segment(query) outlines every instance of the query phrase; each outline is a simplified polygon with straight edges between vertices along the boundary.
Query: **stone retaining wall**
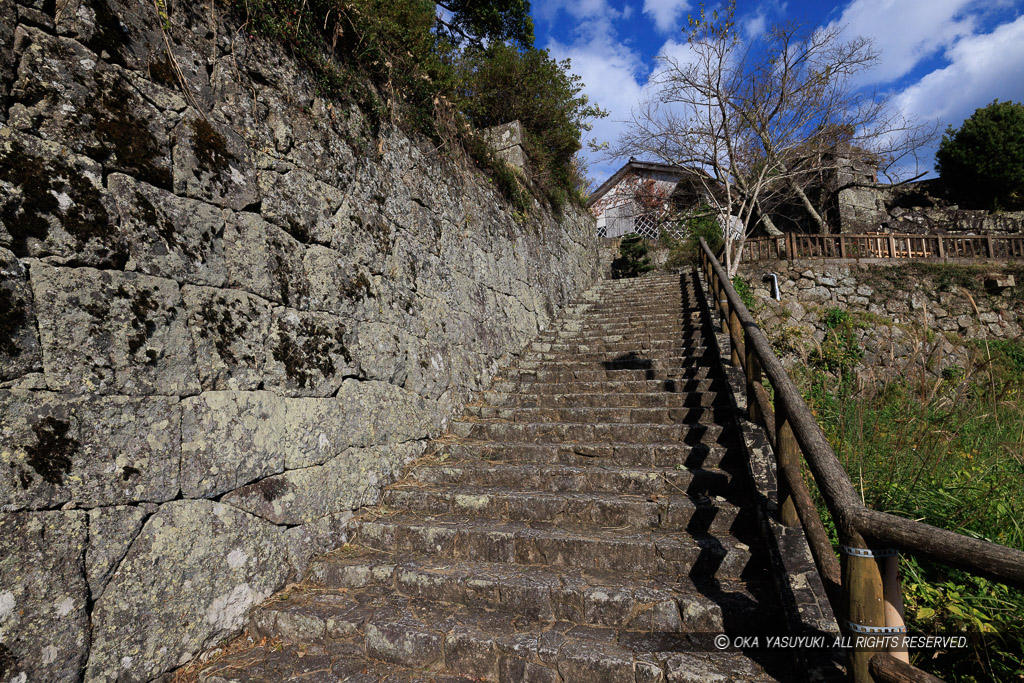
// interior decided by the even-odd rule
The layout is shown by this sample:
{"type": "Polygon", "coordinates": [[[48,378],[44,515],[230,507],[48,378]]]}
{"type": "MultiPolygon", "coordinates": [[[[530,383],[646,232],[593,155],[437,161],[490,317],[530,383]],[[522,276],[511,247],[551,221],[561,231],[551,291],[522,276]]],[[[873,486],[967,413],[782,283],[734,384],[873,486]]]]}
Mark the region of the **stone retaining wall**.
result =
{"type": "Polygon", "coordinates": [[[380,491],[500,365],[509,362],[597,274],[594,220],[572,206],[558,219],[539,207],[519,222],[488,181],[460,157],[387,126],[377,135],[357,109],[318,99],[313,81],[274,44],[248,36],[220,3],[171,2],[166,34],[190,95],[179,84],[153,4],[117,0],[17,0],[0,8],[0,681],[154,680],[239,628],[247,609],[302,573],[311,555],[342,543],[352,511],[378,500],[380,491]]]}
{"type": "Polygon", "coordinates": [[[919,366],[936,375],[949,366],[965,367],[971,353],[978,351],[969,340],[990,339],[1022,340],[1024,332],[1024,307],[1021,303],[1021,289],[1024,285],[1024,265],[987,263],[972,265],[916,263],[888,263],[866,264],[848,261],[815,259],[811,260],[756,262],[741,265],[741,277],[750,284],[756,301],[754,316],[790,366],[806,363],[807,356],[819,349],[829,331],[825,321],[829,308],[839,308],[852,316],[854,334],[864,356],[857,365],[858,372],[879,380],[919,366]],[[776,303],[763,276],[771,271],[778,275],[782,301],[776,303]]]}

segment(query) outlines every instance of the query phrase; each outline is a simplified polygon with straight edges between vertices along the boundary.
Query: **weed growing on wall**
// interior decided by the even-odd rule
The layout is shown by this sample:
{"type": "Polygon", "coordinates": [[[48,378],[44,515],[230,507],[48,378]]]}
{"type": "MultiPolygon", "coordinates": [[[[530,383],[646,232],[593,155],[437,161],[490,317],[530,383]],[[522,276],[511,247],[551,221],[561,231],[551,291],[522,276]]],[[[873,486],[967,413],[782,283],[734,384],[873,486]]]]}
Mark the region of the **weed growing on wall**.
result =
{"type": "Polygon", "coordinates": [[[518,194],[527,186],[510,178],[508,165],[480,154],[470,124],[480,128],[519,119],[525,130],[525,143],[534,167],[533,180],[557,211],[579,183],[572,159],[592,118],[606,115],[583,96],[581,79],[570,74],[568,61],[559,62],[534,47],[527,3],[511,0],[454,3],[454,16],[439,18],[436,3],[426,0],[230,0],[246,31],[273,39],[285,47],[314,78],[321,97],[360,105],[375,130],[387,122],[430,137],[442,145],[453,142],[463,146],[520,212],[526,204],[518,194]]]}

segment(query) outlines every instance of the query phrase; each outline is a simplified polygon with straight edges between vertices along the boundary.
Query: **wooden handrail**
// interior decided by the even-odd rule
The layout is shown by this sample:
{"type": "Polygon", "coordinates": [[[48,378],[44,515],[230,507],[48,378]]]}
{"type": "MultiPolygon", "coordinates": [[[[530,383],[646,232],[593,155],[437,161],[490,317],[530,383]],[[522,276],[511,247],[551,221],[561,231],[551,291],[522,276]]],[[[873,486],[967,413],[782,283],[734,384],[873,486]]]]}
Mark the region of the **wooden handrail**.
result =
{"type": "MultiPolygon", "coordinates": [[[[815,563],[827,586],[832,587],[833,612],[844,617],[844,628],[853,635],[849,621],[860,627],[877,628],[895,625],[886,621],[887,613],[902,612],[902,605],[891,605],[892,596],[900,596],[898,584],[883,587],[885,555],[896,549],[1017,587],[1024,587],[1024,552],[871,509],[865,506],[805,401],[774,352],[771,345],[736,292],[727,273],[701,237],[701,266],[723,322],[722,332],[730,337],[730,363],[744,370],[750,416],[764,426],[779,459],[781,523],[802,525],[811,543],[815,563]],[[825,548],[823,521],[814,508],[797,464],[802,455],[835,525],[844,549],[841,577],[837,579],[835,557],[830,546],[825,548]],[[761,386],[762,374],[767,377],[774,392],[774,407],[761,386]]],[[[849,665],[852,681],[893,680],[935,680],[899,659],[900,655],[882,657],[867,649],[855,648],[849,665]],[[920,677],[901,679],[909,670],[920,677]]],[[[892,252],[912,249],[912,244],[894,245],[895,235],[887,241],[892,252]]]]}
{"type": "Polygon", "coordinates": [[[936,259],[959,258],[1014,259],[1024,258],[1024,235],[952,235],[896,233],[858,234],[851,233],[833,234],[788,233],[783,237],[762,237],[746,239],[743,244],[743,261],[781,259],[786,260],[824,258],[859,259],[936,259]]]}

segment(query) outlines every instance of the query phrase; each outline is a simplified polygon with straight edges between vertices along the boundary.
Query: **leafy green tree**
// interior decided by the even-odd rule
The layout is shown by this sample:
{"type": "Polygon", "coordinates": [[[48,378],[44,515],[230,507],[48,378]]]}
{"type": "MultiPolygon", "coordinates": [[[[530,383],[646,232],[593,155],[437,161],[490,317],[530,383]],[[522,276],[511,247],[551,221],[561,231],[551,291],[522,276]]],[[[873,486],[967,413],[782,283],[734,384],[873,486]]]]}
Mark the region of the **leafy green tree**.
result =
{"type": "Polygon", "coordinates": [[[491,42],[502,42],[511,41],[525,47],[532,47],[534,39],[532,18],[529,16],[530,4],[527,0],[489,0],[485,2],[478,0],[448,0],[434,3],[450,14],[450,17],[444,16],[438,18],[438,24],[455,44],[467,41],[482,48],[484,40],[491,42]]]}
{"type": "Polygon", "coordinates": [[[460,79],[463,85],[459,105],[476,127],[481,128],[519,120],[527,132],[527,146],[540,171],[552,176],[539,181],[566,188],[572,185],[572,157],[581,148],[581,135],[590,129],[590,119],[607,115],[582,94],[583,86],[581,78],[569,72],[570,60],[559,62],[551,57],[546,50],[524,49],[505,43],[494,43],[483,49],[467,49],[459,65],[460,79]]]}
{"type": "Polygon", "coordinates": [[[956,131],[950,126],[943,137],[936,155],[936,161],[940,176],[954,197],[963,204],[993,208],[1024,208],[1024,104],[997,101],[978,109],[956,131]]]}

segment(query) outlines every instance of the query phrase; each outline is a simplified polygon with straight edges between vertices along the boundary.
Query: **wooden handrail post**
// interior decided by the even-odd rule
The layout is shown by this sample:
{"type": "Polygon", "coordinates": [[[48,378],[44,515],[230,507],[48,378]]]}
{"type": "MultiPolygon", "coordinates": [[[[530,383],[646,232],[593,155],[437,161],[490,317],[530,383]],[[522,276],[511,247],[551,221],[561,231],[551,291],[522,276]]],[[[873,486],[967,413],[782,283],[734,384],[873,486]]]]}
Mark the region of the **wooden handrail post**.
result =
{"type": "Polygon", "coordinates": [[[755,346],[751,340],[749,328],[744,333],[744,347],[746,358],[745,375],[748,412],[749,419],[756,424],[763,424],[764,417],[761,413],[754,388],[762,382],[762,371],[760,362],[757,356],[755,346]]]}
{"type": "Polygon", "coordinates": [[[869,668],[870,660],[878,650],[867,646],[864,639],[873,635],[880,636],[886,635],[883,629],[886,625],[886,609],[881,565],[886,560],[876,557],[876,552],[870,549],[860,533],[855,531],[842,535],[842,584],[847,610],[846,621],[842,626],[853,642],[849,665],[849,679],[857,683],[869,683],[873,681],[869,668]]]}
{"type": "Polygon", "coordinates": [[[986,236],[986,244],[988,257],[991,259],[995,258],[994,242],[991,234],[986,236]]]}
{"type": "Polygon", "coordinates": [[[885,622],[887,627],[896,628],[902,631],[899,645],[888,649],[891,655],[899,660],[909,664],[909,654],[906,644],[906,635],[905,612],[899,568],[899,556],[895,554],[889,557],[885,558],[883,570],[883,594],[885,602],[885,622]]]}
{"type": "MultiPolygon", "coordinates": [[[[795,436],[785,407],[777,402],[776,407],[776,436],[775,449],[779,473],[787,466],[792,466],[796,472],[800,470],[800,448],[795,436]]],[[[784,476],[778,476],[779,514],[781,523],[787,526],[799,526],[799,520],[792,494],[784,476]]]]}
{"type": "Polygon", "coordinates": [[[945,258],[944,243],[943,235],[937,235],[938,249],[938,258],[945,258]]]}
{"type": "Polygon", "coordinates": [[[739,317],[735,310],[730,310],[729,317],[729,328],[731,356],[731,364],[735,367],[742,367],[742,364],[745,359],[740,357],[739,348],[743,333],[739,317]]]}
{"type": "Polygon", "coordinates": [[[896,258],[896,253],[895,249],[896,247],[895,238],[891,233],[888,237],[889,258],[896,258]]]}

